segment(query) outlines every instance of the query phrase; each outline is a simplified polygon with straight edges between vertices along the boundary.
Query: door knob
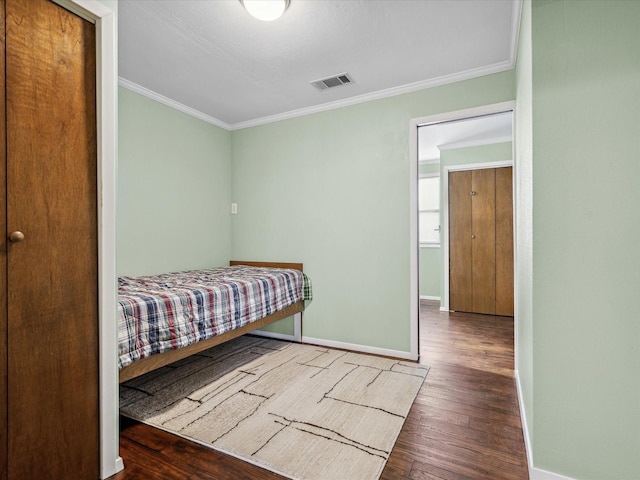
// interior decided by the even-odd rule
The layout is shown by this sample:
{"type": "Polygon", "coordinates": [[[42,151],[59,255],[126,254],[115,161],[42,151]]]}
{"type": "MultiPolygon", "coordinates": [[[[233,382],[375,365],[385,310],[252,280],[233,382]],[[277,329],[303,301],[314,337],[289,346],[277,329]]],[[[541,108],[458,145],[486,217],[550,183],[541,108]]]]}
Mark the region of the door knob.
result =
{"type": "Polygon", "coordinates": [[[9,238],[11,242],[16,243],[23,241],[25,238],[24,234],[20,231],[15,231],[10,234],[9,238]]]}
{"type": "Polygon", "coordinates": [[[471,238],[474,239],[476,238],[476,235],[471,235],[471,238]]]}

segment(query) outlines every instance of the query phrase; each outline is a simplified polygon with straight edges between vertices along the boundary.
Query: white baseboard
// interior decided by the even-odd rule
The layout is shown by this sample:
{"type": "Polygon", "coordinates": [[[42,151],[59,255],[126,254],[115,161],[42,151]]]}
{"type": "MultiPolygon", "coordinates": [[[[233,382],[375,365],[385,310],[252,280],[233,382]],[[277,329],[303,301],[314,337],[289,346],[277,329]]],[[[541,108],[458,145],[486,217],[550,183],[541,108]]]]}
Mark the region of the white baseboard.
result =
{"type": "Polygon", "coordinates": [[[267,331],[259,330],[255,330],[249,333],[253,335],[270,338],[281,340],[290,341],[296,341],[295,336],[293,335],[267,331]]]}
{"type": "Polygon", "coordinates": [[[101,465],[100,479],[107,479],[118,473],[124,469],[124,463],[122,457],[118,456],[115,459],[112,465],[109,461],[109,466],[101,465]]]}
{"type": "Polygon", "coordinates": [[[452,311],[447,308],[442,306],[440,307],[440,311],[445,312],[449,312],[452,311]]]}
{"type": "Polygon", "coordinates": [[[301,342],[310,344],[359,352],[392,357],[413,361],[417,361],[419,359],[419,355],[407,352],[381,348],[334,341],[303,336],[301,342]]]}
{"type": "Polygon", "coordinates": [[[575,480],[575,479],[568,477],[562,475],[557,473],[551,472],[533,467],[529,467],[530,476],[530,480],[575,480]]]}
{"type": "Polygon", "coordinates": [[[123,470],[124,470],[124,463],[122,457],[118,456],[119,457],[116,457],[114,466],[112,471],[104,472],[102,474],[102,478],[105,479],[110,477],[114,475],[123,470]]]}
{"type": "Polygon", "coordinates": [[[529,467],[529,471],[531,471],[533,464],[533,455],[532,446],[530,442],[530,438],[529,434],[526,414],[525,407],[518,370],[514,370],[514,374],[516,383],[516,387],[518,400],[522,429],[524,438],[527,461],[529,467]]]}
{"type": "Polygon", "coordinates": [[[423,300],[431,300],[440,301],[442,297],[436,296],[420,295],[420,299],[423,300]]]}
{"type": "MultiPolygon", "coordinates": [[[[334,341],[310,337],[302,336],[300,341],[304,343],[359,352],[392,357],[413,361],[419,360],[419,355],[415,355],[408,352],[394,350],[348,343],[334,341]]],[[[292,341],[296,341],[295,335],[284,334],[260,330],[255,330],[250,333],[253,335],[281,340],[292,341]]]]}
{"type": "Polygon", "coordinates": [[[526,418],[525,407],[523,399],[521,386],[518,369],[514,371],[515,376],[517,393],[521,420],[528,466],[530,480],[575,480],[560,474],[533,467],[533,451],[526,418]]]}

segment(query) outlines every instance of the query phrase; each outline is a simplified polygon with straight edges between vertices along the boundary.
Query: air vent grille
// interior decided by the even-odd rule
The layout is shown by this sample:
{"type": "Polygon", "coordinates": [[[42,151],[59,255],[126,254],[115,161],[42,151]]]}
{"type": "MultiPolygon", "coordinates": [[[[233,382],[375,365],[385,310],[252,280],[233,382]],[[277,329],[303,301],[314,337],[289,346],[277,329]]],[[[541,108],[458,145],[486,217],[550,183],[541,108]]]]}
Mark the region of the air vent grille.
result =
{"type": "Polygon", "coordinates": [[[333,76],[322,79],[317,80],[310,82],[313,86],[320,90],[324,90],[348,84],[353,83],[353,81],[347,73],[342,73],[333,76]]]}

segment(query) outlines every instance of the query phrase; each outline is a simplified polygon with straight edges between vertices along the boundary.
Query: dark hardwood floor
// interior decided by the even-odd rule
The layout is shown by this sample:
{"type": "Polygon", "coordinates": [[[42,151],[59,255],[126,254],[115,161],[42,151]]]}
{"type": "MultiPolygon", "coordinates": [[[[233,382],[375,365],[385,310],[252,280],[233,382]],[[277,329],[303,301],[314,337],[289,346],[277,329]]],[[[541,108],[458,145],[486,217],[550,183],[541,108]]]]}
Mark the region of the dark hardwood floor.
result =
{"type": "Polygon", "coordinates": [[[461,313],[439,312],[439,302],[421,301],[420,316],[420,362],[432,366],[427,378],[416,399],[381,477],[385,480],[407,479],[418,480],[524,480],[529,479],[514,376],[513,331],[513,319],[509,317],[461,313]]]}
{"type": "MultiPolygon", "coordinates": [[[[525,480],[529,478],[513,373],[513,319],[509,317],[439,312],[439,302],[422,301],[420,311],[421,363],[432,366],[427,378],[416,399],[381,477],[385,480],[525,480]]],[[[195,480],[282,479],[278,475],[148,426],[122,418],[120,444],[125,470],[114,476],[111,480],[195,480]]]]}

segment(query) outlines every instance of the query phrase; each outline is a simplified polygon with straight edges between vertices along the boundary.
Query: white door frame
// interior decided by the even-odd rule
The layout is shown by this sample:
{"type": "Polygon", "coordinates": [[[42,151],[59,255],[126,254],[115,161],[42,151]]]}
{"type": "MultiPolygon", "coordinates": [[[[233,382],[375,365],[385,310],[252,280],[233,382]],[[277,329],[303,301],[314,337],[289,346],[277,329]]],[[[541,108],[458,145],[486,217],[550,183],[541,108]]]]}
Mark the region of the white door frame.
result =
{"type": "Polygon", "coordinates": [[[60,6],[95,24],[96,42],[96,104],[97,136],[98,244],[99,340],[99,371],[100,475],[103,479],[111,476],[123,469],[124,465],[118,451],[119,445],[117,347],[116,306],[115,231],[117,124],[117,77],[116,46],[117,24],[115,12],[97,0],[53,0],[60,6]]]}
{"type": "MultiPolygon", "coordinates": [[[[410,140],[409,151],[410,160],[409,179],[409,253],[410,267],[409,271],[410,277],[409,281],[410,289],[409,295],[410,299],[410,349],[412,356],[418,357],[419,353],[419,274],[418,203],[418,194],[417,190],[418,178],[418,127],[448,121],[452,121],[515,110],[516,101],[508,101],[499,103],[411,119],[409,136],[410,140]]],[[[517,263],[515,230],[514,232],[514,298],[517,303],[517,278],[515,274],[515,267],[517,263]]],[[[514,318],[514,338],[517,333],[517,305],[513,305],[515,309],[514,318]]],[[[517,199],[515,182],[514,184],[514,230],[516,222],[515,216],[517,199]]],[[[512,158],[514,158],[515,146],[515,138],[513,138],[512,158]]],[[[448,286],[446,286],[447,292],[446,301],[448,306],[448,286]]]]}

